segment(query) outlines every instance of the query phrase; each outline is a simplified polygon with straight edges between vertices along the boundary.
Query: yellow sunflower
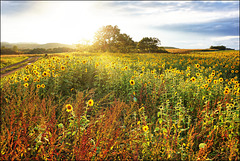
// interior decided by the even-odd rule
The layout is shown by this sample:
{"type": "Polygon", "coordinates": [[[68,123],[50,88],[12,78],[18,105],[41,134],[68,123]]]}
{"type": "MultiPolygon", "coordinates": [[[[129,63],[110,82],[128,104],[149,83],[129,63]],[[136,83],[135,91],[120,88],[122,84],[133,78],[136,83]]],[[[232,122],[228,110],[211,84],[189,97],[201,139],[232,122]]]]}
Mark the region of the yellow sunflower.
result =
{"type": "Polygon", "coordinates": [[[147,132],[149,129],[147,125],[144,125],[146,126],[142,126],[144,127],[142,128],[144,132],[147,132]]]}
{"type": "Polygon", "coordinates": [[[30,85],[27,83],[25,83],[24,86],[27,87],[30,85]]]}
{"type": "Polygon", "coordinates": [[[61,70],[65,70],[65,67],[63,66],[61,66],[61,70]]]}
{"type": "Polygon", "coordinates": [[[71,104],[67,104],[66,106],[66,110],[67,112],[71,112],[73,109],[73,108],[71,104]]]}
{"type": "Polygon", "coordinates": [[[130,82],[130,85],[135,85],[135,81],[133,80],[128,81],[130,82]]]}
{"type": "Polygon", "coordinates": [[[87,104],[89,105],[87,106],[93,106],[94,102],[92,99],[90,99],[87,104]]]}

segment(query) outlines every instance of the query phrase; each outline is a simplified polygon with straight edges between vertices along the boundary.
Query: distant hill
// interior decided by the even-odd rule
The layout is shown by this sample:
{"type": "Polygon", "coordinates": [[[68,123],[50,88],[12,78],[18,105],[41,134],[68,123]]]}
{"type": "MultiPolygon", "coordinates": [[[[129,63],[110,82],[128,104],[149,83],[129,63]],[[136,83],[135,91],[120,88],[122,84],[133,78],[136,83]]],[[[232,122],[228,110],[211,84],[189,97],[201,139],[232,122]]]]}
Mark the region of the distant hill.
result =
{"type": "Polygon", "coordinates": [[[166,49],[180,49],[175,47],[162,46],[163,47],[166,49]]]}
{"type": "Polygon", "coordinates": [[[71,48],[76,48],[76,45],[72,45],[57,43],[48,43],[44,44],[32,43],[15,43],[1,42],[1,47],[4,46],[7,48],[12,48],[13,46],[17,46],[19,50],[20,49],[30,49],[39,48],[43,48],[47,49],[52,48],[64,47],[71,48]]]}

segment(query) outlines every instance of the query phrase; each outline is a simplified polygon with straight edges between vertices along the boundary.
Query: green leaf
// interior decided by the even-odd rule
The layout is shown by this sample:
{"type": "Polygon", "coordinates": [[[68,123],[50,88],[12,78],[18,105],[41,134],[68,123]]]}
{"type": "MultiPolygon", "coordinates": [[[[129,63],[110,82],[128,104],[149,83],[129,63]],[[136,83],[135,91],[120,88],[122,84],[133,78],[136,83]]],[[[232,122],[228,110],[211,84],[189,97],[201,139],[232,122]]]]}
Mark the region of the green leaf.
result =
{"type": "Polygon", "coordinates": [[[155,131],[155,132],[160,130],[159,126],[158,128],[157,126],[154,131],[155,131]]]}
{"type": "Polygon", "coordinates": [[[62,123],[58,124],[59,129],[60,128],[63,128],[64,127],[62,123]]]}
{"type": "Polygon", "coordinates": [[[76,133],[76,131],[75,131],[72,133],[73,137],[76,133]]]}
{"type": "Polygon", "coordinates": [[[206,148],[204,147],[208,144],[202,143],[199,144],[199,149],[204,148],[206,148]]]}
{"type": "Polygon", "coordinates": [[[163,121],[164,120],[160,118],[158,120],[160,125],[163,121]]]}
{"type": "Polygon", "coordinates": [[[167,132],[167,129],[166,128],[162,128],[163,133],[164,132],[167,132]]]}
{"type": "Polygon", "coordinates": [[[185,128],[187,129],[182,129],[179,131],[186,131],[190,128],[185,128]]]}

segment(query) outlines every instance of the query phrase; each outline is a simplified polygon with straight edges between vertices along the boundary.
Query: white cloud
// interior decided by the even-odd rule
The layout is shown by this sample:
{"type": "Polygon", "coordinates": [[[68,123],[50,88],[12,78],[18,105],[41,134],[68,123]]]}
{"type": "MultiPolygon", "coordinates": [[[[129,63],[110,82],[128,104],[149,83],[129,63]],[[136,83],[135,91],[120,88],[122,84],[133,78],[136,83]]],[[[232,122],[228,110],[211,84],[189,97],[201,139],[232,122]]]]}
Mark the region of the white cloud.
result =
{"type": "Polygon", "coordinates": [[[239,39],[240,37],[238,36],[223,36],[221,37],[214,37],[210,39],[213,41],[224,41],[234,39],[239,39]]]}

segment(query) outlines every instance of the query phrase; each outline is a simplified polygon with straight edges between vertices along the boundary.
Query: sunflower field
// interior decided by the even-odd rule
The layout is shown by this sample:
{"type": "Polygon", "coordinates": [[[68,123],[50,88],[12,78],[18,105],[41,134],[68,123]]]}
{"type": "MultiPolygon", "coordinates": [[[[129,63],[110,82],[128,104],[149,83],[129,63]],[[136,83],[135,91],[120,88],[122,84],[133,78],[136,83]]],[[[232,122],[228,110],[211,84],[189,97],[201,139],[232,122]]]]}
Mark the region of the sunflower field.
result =
{"type": "Polygon", "coordinates": [[[215,51],[213,52],[194,52],[187,54],[153,54],[149,53],[145,54],[87,53],[76,53],[49,54],[47,58],[42,58],[9,76],[2,78],[1,83],[1,122],[0,145],[0,160],[129,160],[240,160],[239,153],[239,127],[240,121],[239,116],[240,102],[239,51],[215,51]]]}

